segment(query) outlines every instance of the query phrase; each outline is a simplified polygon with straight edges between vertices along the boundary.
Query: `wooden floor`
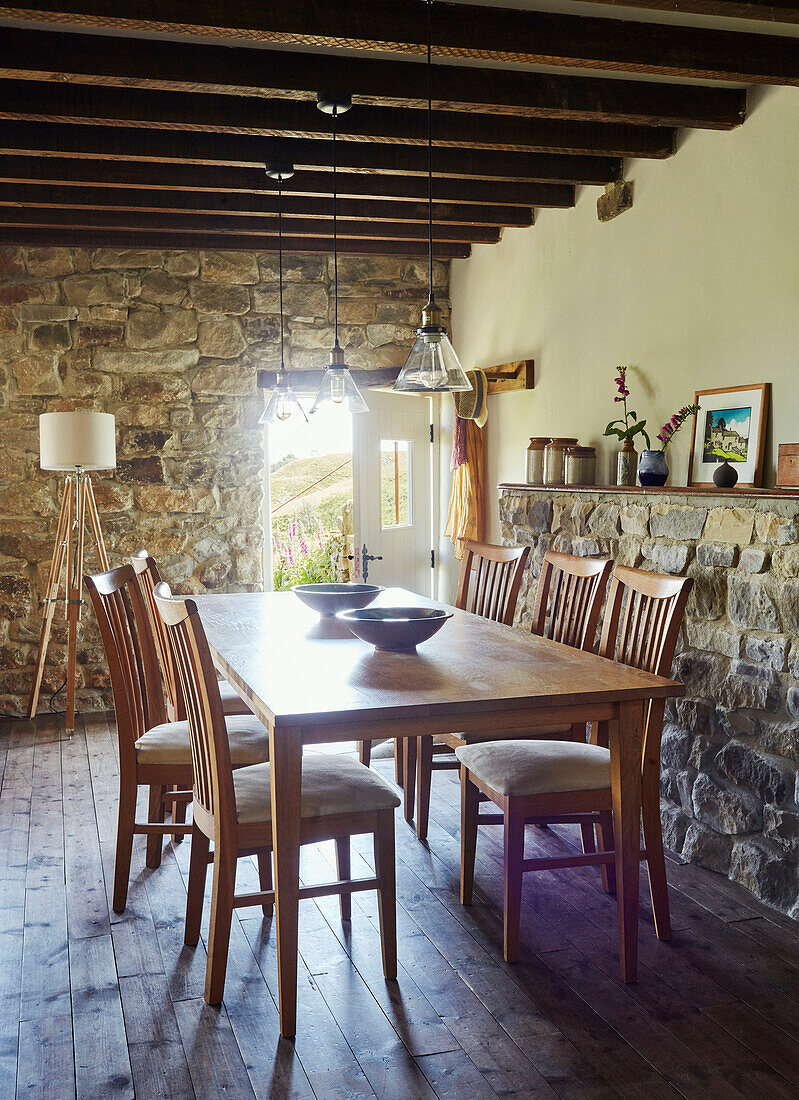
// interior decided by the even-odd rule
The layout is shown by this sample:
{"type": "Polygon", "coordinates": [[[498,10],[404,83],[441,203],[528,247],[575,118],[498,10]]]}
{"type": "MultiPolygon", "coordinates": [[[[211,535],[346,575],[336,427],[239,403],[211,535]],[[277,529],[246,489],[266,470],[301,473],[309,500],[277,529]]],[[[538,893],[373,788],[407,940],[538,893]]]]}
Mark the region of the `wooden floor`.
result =
{"type": "MultiPolygon", "coordinates": [[[[117,767],[114,730],[103,717],[91,717],[67,740],[55,719],[0,724],[0,1098],[219,1098],[285,1097],[486,1100],[496,1097],[619,1097],[797,1097],[799,1093],[799,925],[766,910],[727,880],[690,866],[669,865],[675,934],[671,945],[655,941],[648,904],[642,917],[641,972],[637,986],[621,985],[617,970],[614,906],[591,869],[526,876],[520,963],[507,967],[501,955],[501,838],[498,828],[481,829],[477,866],[478,901],[470,911],[458,905],[458,789],[454,773],[435,773],[429,849],[399,820],[397,835],[400,973],[396,985],[382,979],[375,905],[371,895],[355,894],[351,927],[341,926],[335,898],[301,904],[298,1036],[295,1045],[279,1039],[275,1003],[276,969],[274,924],[249,908],[233,924],[225,1005],[217,1011],[202,1002],[205,951],[182,946],[188,843],[167,846],[160,870],[143,867],[143,837],[137,842],[128,908],[120,917],[110,912],[117,767]]],[[[330,878],[332,851],[323,845],[303,851],[303,879],[330,878]]],[[[569,834],[530,829],[529,848],[550,853],[575,842],[569,834]]],[[[364,861],[372,860],[364,837],[354,842],[364,861]]],[[[242,881],[256,874],[247,860],[241,862],[242,881]]],[[[389,776],[391,764],[385,759],[375,765],[389,776]]]]}

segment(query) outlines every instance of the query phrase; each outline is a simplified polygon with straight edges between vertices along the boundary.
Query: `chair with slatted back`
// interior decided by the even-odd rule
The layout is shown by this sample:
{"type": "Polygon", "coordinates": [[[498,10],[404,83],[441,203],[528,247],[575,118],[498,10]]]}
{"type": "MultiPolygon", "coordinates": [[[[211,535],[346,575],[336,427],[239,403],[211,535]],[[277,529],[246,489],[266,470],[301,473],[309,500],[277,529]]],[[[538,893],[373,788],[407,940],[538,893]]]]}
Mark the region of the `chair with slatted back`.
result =
{"type": "Polygon", "coordinates": [[[530,547],[509,547],[466,541],[459,577],[455,606],[496,622],[512,626],[522,579],[530,551],[530,547]]]}
{"type": "MultiPolygon", "coordinates": [[[[594,649],[598,620],[612,565],[611,559],[592,559],[547,550],[542,562],[542,570],[537,590],[531,629],[534,633],[568,645],[587,650],[594,649]]],[[[418,793],[417,834],[421,840],[426,838],[429,815],[430,780],[426,778],[432,769],[457,767],[457,761],[443,759],[428,766],[431,753],[430,745],[420,739],[418,743],[417,778],[418,793]]],[[[453,733],[436,738],[436,748],[440,745],[452,751],[464,744],[501,736],[453,733]]],[[[558,727],[528,735],[534,737],[553,736],[585,741],[586,732],[584,724],[571,727],[558,727]]],[[[593,846],[593,827],[586,824],[581,829],[586,848],[593,846]]],[[[503,621],[512,625],[515,605],[506,607],[503,621]]],[[[468,590],[462,573],[460,589],[468,590]]]]}
{"type": "MultiPolygon", "coordinates": [[[[151,619],[152,628],[167,695],[168,714],[171,720],[184,720],[186,716],[174,665],[174,658],[170,651],[169,638],[156,611],[152,593],[153,589],[162,579],[156,562],[144,548],[132,556],[130,560],[141,584],[145,602],[151,619]]],[[[252,710],[230,684],[225,681],[220,681],[220,690],[224,713],[228,715],[250,714],[252,710]]]]}
{"type": "MultiPolygon", "coordinates": [[[[213,881],[205,990],[205,1002],[217,1005],[223,998],[233,908],[258,904],[266,914],[274,903],[271,868],[272,830],[271,817],[270,766],[267,762],[233,772],[225,732],[219,688],[201,621],[193,600],[174,597],[163,582],[154,592],[157,609],[170,634],[188,713],[194,769],[193,823],[185,934],[186,945],[198,943],[210,844],[213,840],[213,881]],[[257,855],[261,891],[244,895],[235,894],[236,865],[240,856],[257,855]]],[[[400,801],[390,786],[370,769],[346,756],[315,754],[303,758],[302,769],[300,844],[336,840],[339,882],[299,889],[300,898],[339,895],[342,919],[351,918],[351,893],[361,890],[377,890],[384,977],[396,978],[396,937],[394,839],[394,810],[400,801]],[[352,880],[350,873],[350,836],[365,833],[374,836],[375,877],[352,880]]]]}
{"type": "MultiPolygon", "coordinates": [[[[513,624],[520,587],[530,551],[530,547],[509,547],[466,541],[459,577],[455,607],[507,625],[513,624]]],[[[452,754],[455,744],[464,743],[454,735],[438,737],[425,736],[403,743],[403,771],[404,809],[406,820],[412,821],[416,802],[416,826],[419,839],[427,839],[432,771],[457,769],[458,765],[452,754]]]]}
{"type": "MultiPolygon", "coordinates": [[[[596,865],[602,869],[605,888],[614,891],[611,781],[607,722],[593,723],[591,744],[554,740],[507,740],[465,745],[455,751],[461,765],[462,803],[461,899],[465,905],[471,904],[478,828],[479,824],[504,824],[504,923],[505,959],[513,961],[518,949],[522,880],[524,872],[562,867],[596,865]],[[589,822],[597,827],[600,851],[576,856],[524,860],[524,825],[554,821],[589,822]],[[481,794],[501,809],[501,814],[479,814],[481,794]]],[[[599,652],[605,657],[659,675],[669,675],[692,579],[659,575],[619,566],[613,572],[603,623],[599,652]]],[[[645,712],[642,753],[642,813],[644,846],[639,857],[647,861],[657,935],[662,939],[670,938],[669,911],[659,807],[660,746],[665,702],[653,699],[645,712]]]]}
{"type": "MultiPolygon", "coordinates": [[[[166,721],[164,694],[150,619],[133,567],[126,565],[104,573],[84,578],[97,618],[111,678],[119,749],[119,806],[112,908],[118,913],[125,909],[134,834],[147,834],[146,864],[153,869],[160,865],[164,835],[183,836],[191,829],[176,818],[175,807],[183,807],[191,800],[192,772],[188,723],[166,721]],[[136,822],[137,793],[139,785],[149,786],[148,822],[136,822]],[[165,810],[170,804],[173,810],[173,822],[165,824],[165,810]]],[[[226,718],[231,754],[237,767],[264,761],[268,755],[268,737],[265,728],[253,717],[245,715],[226,718]]]]}
{"type": "Polygon", "coordinates": [[[532,633],[586,651],[593,651],[602,603],[612,567],[612,559],[598,559],[582,557],[549,550],[544,555],[533,613],[532,633]]]}

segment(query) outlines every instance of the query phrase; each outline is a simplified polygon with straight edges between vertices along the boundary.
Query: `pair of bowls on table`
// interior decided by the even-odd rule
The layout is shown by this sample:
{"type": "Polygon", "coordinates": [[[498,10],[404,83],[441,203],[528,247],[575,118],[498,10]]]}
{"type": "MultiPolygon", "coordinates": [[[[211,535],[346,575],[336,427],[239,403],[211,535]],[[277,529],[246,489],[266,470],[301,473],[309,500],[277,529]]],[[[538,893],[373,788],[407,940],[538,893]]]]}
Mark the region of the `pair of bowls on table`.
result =
{"type": "Polygon", "coordinates": [[[383,651],[413,652],[416,646],[432,637],[451,616],[451,612],[433,608],[415,607],[370,608],[369,606],[384,589],[376,585],[352,583],[298,584],[291,589],[302,602],[325,618],[335,617],[345,623],[355,636],[383,651]]]}

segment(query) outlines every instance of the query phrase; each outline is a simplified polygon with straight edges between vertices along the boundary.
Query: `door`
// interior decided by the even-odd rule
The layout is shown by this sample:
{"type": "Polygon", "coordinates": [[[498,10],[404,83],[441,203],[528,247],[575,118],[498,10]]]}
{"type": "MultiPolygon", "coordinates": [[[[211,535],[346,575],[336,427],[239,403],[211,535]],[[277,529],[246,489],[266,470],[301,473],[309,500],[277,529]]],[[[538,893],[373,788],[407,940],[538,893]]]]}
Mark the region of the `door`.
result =
{"type": "Polygon", "coordinates": [[[355,545],[357,549],[359,576],[366,570],[368,581],[386,586],[399,586],[424,595],[432,595],[433,561],[432,523],[433,475],[431,431],[431,400],[425,397],[370,390],[366,396],[370,412],[353,417],[354,431],[353,464],[355,545]]]}

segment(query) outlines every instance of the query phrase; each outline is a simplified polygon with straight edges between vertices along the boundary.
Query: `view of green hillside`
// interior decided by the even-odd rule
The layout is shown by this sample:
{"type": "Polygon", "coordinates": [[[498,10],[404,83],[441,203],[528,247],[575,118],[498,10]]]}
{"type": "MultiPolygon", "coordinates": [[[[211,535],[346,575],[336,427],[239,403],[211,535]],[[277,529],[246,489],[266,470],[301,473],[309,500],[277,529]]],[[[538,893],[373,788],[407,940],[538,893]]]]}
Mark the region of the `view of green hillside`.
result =
{"type": "Polygon", "coordinates": [[[285,536],[295,520],[309,531],[316,531],[318,521],[325,532],[337,528],[342,508],[347,501],[352,499],[352,456],[346,453],[327,455],[298,458],[290,455],[271,467],[272,521],[274,535],[285,536]],[[308,485],[313,487],[303,494],[308,485]]]}
{"type": "MultiPolygon", "coordinates": [[[[352,456],[346,452],[300,458],[290,454],[271,465],[271,482],[273,548],[273,585],[275,590],[283,590],[296,583],[315,583],[350,578],[347,554],[352,552],[351,527],[347,526],[347,534],[342,534],[341,518],[345,505],[352,502],[352,456]]],[[[386,441],[380,456],[381,474],[381,514],[384,527],[409,523],[409,453],[404,447],[396,452],[392,441],[386,441]]]]}

